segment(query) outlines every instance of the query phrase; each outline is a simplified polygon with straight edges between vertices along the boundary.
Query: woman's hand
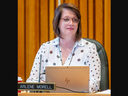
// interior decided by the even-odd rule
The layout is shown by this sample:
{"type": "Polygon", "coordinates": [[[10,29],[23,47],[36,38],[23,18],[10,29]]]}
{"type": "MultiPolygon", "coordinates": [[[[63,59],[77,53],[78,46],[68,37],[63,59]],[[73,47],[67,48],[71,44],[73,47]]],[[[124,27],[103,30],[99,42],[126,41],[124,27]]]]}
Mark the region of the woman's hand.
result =
{"type": "Polygon", "coordinates": [[[41,79],[40,83],[45,83],[44,79],[43,82],[41,79]]]}

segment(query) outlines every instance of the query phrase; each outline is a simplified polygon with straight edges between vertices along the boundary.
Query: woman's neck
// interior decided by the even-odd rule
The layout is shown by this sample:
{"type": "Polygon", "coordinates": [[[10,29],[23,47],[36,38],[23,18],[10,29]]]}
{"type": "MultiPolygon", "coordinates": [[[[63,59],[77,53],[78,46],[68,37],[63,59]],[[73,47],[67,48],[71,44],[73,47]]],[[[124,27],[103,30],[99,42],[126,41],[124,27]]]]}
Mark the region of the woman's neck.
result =
{"type": "Polygon", "coordinates": [[[75,43],[75,39],[69,38],[71,39],[61,39],[61,37],[59,43],[60,47],[68,49],[72,49],[74,47],[75,43]]]}

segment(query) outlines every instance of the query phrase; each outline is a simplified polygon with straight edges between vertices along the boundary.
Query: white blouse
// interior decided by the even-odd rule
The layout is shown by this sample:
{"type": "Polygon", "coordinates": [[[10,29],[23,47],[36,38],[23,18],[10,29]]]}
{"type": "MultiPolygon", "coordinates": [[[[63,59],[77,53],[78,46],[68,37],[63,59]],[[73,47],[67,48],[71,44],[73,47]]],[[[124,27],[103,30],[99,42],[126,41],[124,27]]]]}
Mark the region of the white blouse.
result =
{"type": "MultiPolygon", "coordinates": [[[[101,64],[99,56],[97,52],[96,45],[83,39],[79,40],[81,41],[76,42],[73,48],[73,49],[66,60],[64,65],[62,65],[62,58],[61,49],[59,45],[59,37],[55,38],[55,39],[48,42],[42,44],[36,55],[31,72],[29,78],[25,81],[28,82],[38,82],[39,73],[40,55],[41,53],[42,55],[42,60],[41,64],[42,64],[40,77],[42,81],[45,81],[45,75],[41,74],[44,72],[45,68],[45,66],[82,66],[87,65],[85,66],[90,66],[90,75],[89,88],[89,92],[97,91],[99,88],[100,80],[101,64]]],[[[75,76],[75,73],[74,74],[75,76]]]]}

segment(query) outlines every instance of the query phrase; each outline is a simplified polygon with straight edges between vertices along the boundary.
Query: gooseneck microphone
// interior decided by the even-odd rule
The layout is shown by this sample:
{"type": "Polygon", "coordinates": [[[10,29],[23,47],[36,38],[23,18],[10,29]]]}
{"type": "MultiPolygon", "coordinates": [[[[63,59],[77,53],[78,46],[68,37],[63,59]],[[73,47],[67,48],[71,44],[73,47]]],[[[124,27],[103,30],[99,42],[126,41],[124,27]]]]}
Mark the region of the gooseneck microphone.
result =
{"type": "Polygon", "coordinates": [[[41,53],[40,55],[40,59],[39,70],[39,77],[38,82],[40,82],[40,77],[41,67],[42,55],[41,53]]]}

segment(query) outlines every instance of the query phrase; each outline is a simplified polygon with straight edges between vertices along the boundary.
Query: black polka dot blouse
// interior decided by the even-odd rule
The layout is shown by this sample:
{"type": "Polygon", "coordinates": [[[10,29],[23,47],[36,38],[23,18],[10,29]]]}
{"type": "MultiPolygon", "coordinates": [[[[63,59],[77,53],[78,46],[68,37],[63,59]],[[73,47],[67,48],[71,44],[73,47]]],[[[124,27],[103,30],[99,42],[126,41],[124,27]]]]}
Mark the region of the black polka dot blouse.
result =
{"type": "Polygon", "coordinates": [[[73,49],[66,60],[64,65],[62,64],[62,60],[61,55],[62,57],[61,50],[61,49],[59,45],[59,37],[55,38],[55,39],[42,44],[36,55],[31,72],[29,78],[25,81],[28,82],[38,82],[39,74],[40,55],[41,53],[42,55],[41,68],[41,72],[40,77],[42,81],[45,81],[45,76],[46,75],[42,74],[45,70],[45,66],[90,66],[90,73],[89,88],[89,92],[97,91],[99,88],[100,80],[101,74],[100,76],[101,68],[101,64],[99,56],[97,52],[95,44],[94,44],[83,39],[79,40],[81,41],[76,42],[73,49]]]}

